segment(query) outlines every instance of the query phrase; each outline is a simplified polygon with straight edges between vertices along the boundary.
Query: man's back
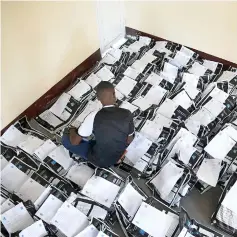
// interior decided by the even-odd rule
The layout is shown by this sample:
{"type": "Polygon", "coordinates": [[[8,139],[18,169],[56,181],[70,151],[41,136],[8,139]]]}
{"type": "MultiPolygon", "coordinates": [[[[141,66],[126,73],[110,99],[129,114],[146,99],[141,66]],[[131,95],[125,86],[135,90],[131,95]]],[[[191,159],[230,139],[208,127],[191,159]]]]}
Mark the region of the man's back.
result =
{"type": "Polygon", "coordinates": [[[99,111],[96,115],[94,119],[93,130],[96,140],[96,144],[93,148],[88,155],[88,160],[101,167],[108,167],[117,163],[117,162],[123,154],[127,146],[127,140],[128,136],[134,132],[133,119],[132,115],[130,111],[113,106],[106,106],[99,111]]]}

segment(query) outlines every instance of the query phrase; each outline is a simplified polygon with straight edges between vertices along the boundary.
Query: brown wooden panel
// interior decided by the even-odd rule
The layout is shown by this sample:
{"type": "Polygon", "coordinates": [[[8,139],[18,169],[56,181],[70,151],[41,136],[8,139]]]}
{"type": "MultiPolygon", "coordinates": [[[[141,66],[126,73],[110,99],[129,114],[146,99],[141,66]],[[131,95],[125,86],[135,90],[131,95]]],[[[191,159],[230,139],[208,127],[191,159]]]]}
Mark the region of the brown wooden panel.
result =
{"type": "Polygon", "coordinates": [[[74,83],[77,78],[81,76],[87,71],[93,67],[101,58],[100,50],[99,49],[91,55],[79,65],[69,73],[61,80],[56,84],[37,100],[18,116],[10,123],[4,128],[2,129],[1,134],[3,134],[7,128],[19,119],[24,116],[27,116],[28,119],[35,117],[41,113],[45,108],[53,99],[57,97],[71,85],[74,83]]]}
{"type": "MultiPolygon", "coordinates": [[[[212,55],[208,54],[204,52],[200,51],[199,50],[188,47],[189,48],[194,51],[196,52],[204,59],[210,60],[222,63],[223,65],[223,69],[226,70],[231,66],[236,67],[237,67],[237,64],[226,60],[212,55]]],[[[137,35],[146,36],[151,38],[157,41],[164,40],[170,42],[169,40],[153,35],[128,27],[126,27],[126,34],[133,35],[137,35]]]]}

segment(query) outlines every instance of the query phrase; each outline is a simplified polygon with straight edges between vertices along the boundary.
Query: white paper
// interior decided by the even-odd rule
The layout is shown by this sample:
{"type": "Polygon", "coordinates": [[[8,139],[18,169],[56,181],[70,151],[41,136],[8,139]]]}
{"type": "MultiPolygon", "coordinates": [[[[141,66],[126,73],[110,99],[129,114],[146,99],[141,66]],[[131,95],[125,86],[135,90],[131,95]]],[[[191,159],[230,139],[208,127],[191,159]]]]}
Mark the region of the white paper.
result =
{"type": "Polygon", "coordinates": [[[215,237],[214,233],[212,233],[202,228],[199,228],[199,232],[207,236],[208,237],[215,237]]]}
{"type": "Polygon", "coordinates": [[[110,55],[119,60],[120,59],[122,54],[122,50],[115,48],[117,49],[113,49],[107,53],[111,54],[110,55]]]}
{"type": "Polygon", "coordinates": [[[36,210],[40,207],[50,194],[50,193],[52,189],[50,186],[48,187],[44,190],[44,191],[38,198],[34,203],[34,205],[36,208],[36,210]]]}
{"type": "Polygon", "coordinates": [[[171,212],[168,212],[167,215],[168,215],[172,218],[172,222],[165,236],[170,237],[171,237],[179,224],[179,216],[171,212]]]}
{"type": "Polygon", "coordinates": [[[139,36],[139,42],[140,42],[146,45],[149,45],[151,41],[151,38],[143,36],[139,36]]]}
{"type": "Polygon", "coordinates": [[[165,199],[169,194],[177,182],[180,177],[182,176],[183,172],[184,169],[182,168],[177,167],[175,164],[170,161],[161,169],[161,170],[151,181],[151,182],[159,193],[162,199],[165,199]]]}
{"type": "Polygon", "coordinates": [[[74,121],[72,124],[74,126],[77,122],[77,124],[81,124],[90,113],[98,111],[102,108],[102,105],[100,101],[96,100],[94,101],[89,101],[85,108],[78,116],[74,121]]]}
{"type": "Polygon", "coordinates": [[[146,153],[152,144],[152,141],[151,141],[145,137],[141,134],[136,132],[135,137],[129,146],[128,145],[126,156],[130,161],[134,164],[146,153]]]}
{"type": "Polygon", "coordinates": [[[3,155],[0,155],[1,163],[1,170],[3,170],[8,164],[9,163],[3,155]]]}
{"type": "Polygon", "coordinates": [[[37,148],[38,149],[42,144],[43,146],[44,140],[39,139],[38,137],[33,137],[35,136],[29,135],[27,139],[19,144],[18,143],[18,147],[25,151],[27,153],[31,155],[33,155],[33,154],[37,148]]]}
{"type": "Polygon", "coordinates": [[[139,41],[135,41],[135,42],[128,46],[128,49],[133,51],[134,52],[139,52],[140,48],[146,45],[144,43],[139,41]]]}
{"type": "Polygon", "coordinates": [[[139,60],[147,64],[149,63],[153,63],[151,62],[153,61],[157,58],[153,55],[148,53],[143,54],[145,55],[139,60]]]}
{"type": "Polygon", "coordinates": [[[197,141],[197,137],[189,131],[187,129],[181,128],[179,131],[171,141],[168,145],[167,148],[169,150],[173,147],[176,142],[181,138],[183,138],[183,140],[189,141],[189,144],[195,145],[193,144],[197,141]]]}
{"type": "Polygon", "coordinates": [[[53,195],[51,193],[49,196],[38,210],[35,215],[39,217],[41,219],[47,223],[50,224],[51,219],[54,217],[60,207],[62,206],[63,202],[53,195]]]}
{"type": "Polygon", "coordinates": [[[177,78],[178,71],[178,67],[175,66],[169,63],[165,62],[163,70],[164,74],[170,75],[175,78],[176,76],[177,78]]]}
{"type": "Polygon", "coordinates": [[[3,186],[7,187],[7,190],[10,192],[17,192],[24,183],[29,177],[23,172],[16,167],[16,166],[11,163],[9,163],[1,172],[1,182],[3,186]],[[13,178],[14,176],[14,180],[13,178]]]}
{"type": "Polygon", "coordinates": [[[89,218],[95,218],[103,220],[106,218],[108,212],[104,209],[98,206],[94,206],[90,214],[89,213],[89,218]]]}
{"type": "Polygon", "coordinates": [[[217,100],[222,103],[226,102],[225,101],[229,96],[229,94],[225,92],[224,91],[219,89],[218,87],[214,87],[214,88],[209,95],[210,96],[216,100],[217,100]]]}
{"type": "Polygon", "coordinates": [[[115,94],[117,99],[119,100],[123,100],[125,96],[115,88],[115,94]]]}
{"type": "Polygon", "coordinates": [[[121,81],[117,84],[115,88],[123,94],[123,95],[128,96],[131,91],[132,91],[134,87],[137,83],[136,81],[126,76],[124,76],[121,81]]]}
{"type": "Polygon", "coordinates": [[[197,88],[198,83],[199,79],[199,76],[193,74],[187,73],[183,73],[182,81],[186,83],[186,85],[197,88]]]}
{"type": "Polygon", "coordinates": [[[54,217],[52,218],[51,223],[52,224],[57,227],[60,231],[68,237],[73,237],[77,234],[79,233],[89,225],[89,222],[87,216],[85,215],[72,205],[66,201],[65,201],[61,207],[58,210],[54,217]]]}
{"type": "Polygon", "coordinates": [[[121,105],[120,104],[120,108],[126,109],[130,111],[132,113],[134,113],[138,108],[138,107],[126,101],[123,101],[121,105]]]}
{"type": "Polygon", "coordinates": [[[61,119],[64,121],[65,121],[69,119],[71,115],[67,110],[64,110],[61,115],[60,118],[61,119]]]}
{"type": "Polygon", "coordinates": [[[135,80],[138,76],[139,74],[140,73],[131,67],[128,67],[124,73],[124,75],[135,80]]]}
{"type": "Polygon", "coordinates": [[[218,62],[216,62],[208,60],[204,60],[204,61],[203,65],[212,71],[215,72],[217,68],[218,64],[218,62]]]}
{"type": "Polygon", "coordinates": [[[63,93],[57,100],[49,110],[51,112],[57,116],[60,117],[63,112],[65,109],[70,100],[71,97],[72,96],[66,93],[63,93]]]}
{"type": "Polygon", "coordinates": [[[93,177],[89,179],[85,185],[82,190],[82,194],[86,195],[87,196],[101,204],[109,208],[111,206],[119,191],[120,187],[100,177],[94,176],[93,177]],[[108,191],[109,189],[109,193],[108,191]]]}
{"type": "Polygon", "coordinates": [[[197,177],[204,182],[214,187],[216,186],[219,176],[221,169],[221,160],[217,159],[204,159],[198,171],[197,172],[197,177]]]}
{"type": "Polygon", "coordinates": [[[236,75],[237,77],[237,72],[225,71],[224,71],[221,76],[218,80],[217,82],[227,81],[228,82],[232,80],[236,75]]]}
{"type": "Polygon", "coordinates": [[[43,223],[42,220],[38,220],[40,221],[37,221],[19,233],[19,237],[33,237],[31,236],[38,237],[43,237],[47,235],[48,235],[48,233],[45,228],[43,223]]]}
{"type": "Polygon", "coordinates": [[[186,92],[193,101],[200,92],[197,88],[194,87],[187,84],[182,88],[184,88],[186,92]]]}
{"type": "Polygon", "coordinates": [[[203,76],[207,70],[207,69],[206,67],[202,65],[197,62],[196,61],[188,71],[190,71],[188,72],[194,74],[198,76],[203,76]]]}
{"type": "Polygon", "coordinates": [[[101,231],[99,231],[98,235],[95,237],[110,237],[107,235],[101,231]]]}
{"type": "Polygon", "coordinates": [[[99,70],[95,75],[101,79],[103,81],[108,81],[112,79],[113,77],[114,79],[114,74],[105,66],[99,70]]]}
{"type": "Polygon", "coordinates": [[[227,193],[221,205],[222,205],[232,211],[237,215],[237,209],[236,205],[237,195],[237,180],[235,183],[227,193]]]}
{"type": "Polygon", "coordinates": [[[137,171],[143,172],[148,165],[148,162],[144,160],[141,158],[134,164],[133,168],[139,170],[137,171]]]}
{"type": "Polygon", "coordinates": [[[101,59],[101,61],[99,62],[109,64],[113,64],[118,60],[112,56],[113,55],[107,54],[101,59]]]}
{"type": "Polygon", "coordinates": [[[69,157],[69,151],[64,148],[65,147],[61,145],[59,146],[47,155],[50,157],[50,158],[54,160],[59,164],[66,170],[70,168],[70,167],[73,163],[73,159],[69,157]]]}
{"type": "Polygon", "coordinates": [[[225,105],[222,103],[214,99],[212,99],[206,103],[203,107],[204,108],[208,110],[214,117],[216,117],[225,109],[225,105]]]}
{"type": "Polygon", "coordinates": [[[17,194],[23,201],[32,200],[30,201],[35,202],[45,190],[46,188],[31,178],[28,178],[20,188],[17,193],[17,194]]]}
{"type": "Polygon", "coordinates": [[[163,79],[162,77],[157,74],[153,72],[152,72],[145,81],[146,82],[154,86],[158,86],[161,82],[163,79]]]}
{"type": "Polygon", "coordinates": [[[237,142],[237,131],[234,127],[230,126],[227,126],[222,132],[227,134],[230,138],[237,142]]]}
{"type": "Polygon", "coordinates": [[[152,120],[158,124],[160,125],[158,126],[170,128],[171,125],[173,121],[170,119],[162,115],[163,114],[156,113],[156,117],[152,120]]]}
{"type": "Polygon", "coordinates": [[[1,137],[0,140],[5,144],[10,146],[15,147],[19,144],[27,139],[28,135],[26,135],[24,134],[15,127],[13,126],[15,125],[11,125],[5,132],[1,137]]]}
{"type": "Polygon", "coordinates": [[[184,164],[188,164],[190,159],[193,154],[193,153],[197,151],[198,150],[191,145],[193,144],[190,144],[184,140],[179,139],[183,142],[180,142],[179,147],[179,160],[181,160],[184,164]]]}
{"type": "Polygon", "coordinates": [[[131,184],[127,184],[127,185],[124,190],[121,194],[118,199],[118,201],[120,204],[122,206],[129,216],[133,218],[139,208],[142,203],[143,199],[144,200],[146,199],[134,189],[131,184]],[[131,201],[132,199],[132,203],[131,201]]]}
{"type": "Polygon", "coordinates": [[[216,218],[217,219],[231,227],[233,227],[235,230],[237,227],[237,214],[236,214],[228,208],[224,207],[226,206],[221,205],[217,213],[216,218]]]}
{"type": "Polygon", "coordinates": [[[2,214],[9,210],[15,206],[15,204],[13,204],[13,203],[10,199],[6,199],[1,205],[1,214],[2,214]]]}
{"type": "Polygon", "coordinates": [[[91,73],[89,77],[84,81],[93,88],[95,88],[101,81],[101,79],[93,73],[91,73]]]}
{"type": "Polygon", "coordinates": [[[222,131],[221,131],[210,141],[204,149],[207,153],[213,157],[213,158],[223,160],[235,144],[236,142],[232,139],[225,133],[222,131]]]}
{"type": "Polygon", "coordinates": [[[204,108],[201,109],[197,111],[198,112],[192,115],[185,121],[185,125],[188,129],[191,132],[196,135],[198,134],[199,130],[201,125],[206,126],[216,118],[209,112],[209,111],[204,108]]]}
{"type": "Polygon", "coordinates": [[[45,121],[52,126],[55,127],[59,126],[63,122],[52,113],[48,110],[45,111],[41,114],[39,116],[41,119],[45,121]]]}
{"type": "Polygon", "coordinates": [[[144,111],[150,107],[151,105],[152,107],[152,103],[149,98],[140,97],[136,99],[131,103],[134,105],[138,107],[143,111],[144,111]]]}
{"type": "Polygon", "coordinates": [[[90,224],[90,225],[85,228],[85,229],[75,236],[76,237],[97,237],[97,236],[99,232],[99,231],[94,225],[90,224]]]}
{"type": "Polygon", "coordinates": [[[186,66],[191,58],[191,56],[189,56],[186,54],[180,51],[177,51],[177,52],[174,58],[170,60],[170,63],[175,65],[176,66],[181,67],[186,66]]]}
{"type": "Polygon", "coordinates": [[[57,146],[49,139],[45,141],[40,147],[35,150],[34,155],[38,157],[39,159],[43,161],[51,151],[53,151],[57,146]]]}
{"type": "Polygon", "coordinates": [[[164,116],[168,118],[171,118],[173,115],[175,111],[178,107],[178,104],[174,103],[175,102],[167,98],[160,106],[157,111],[157,113],[162,114],[164,116]]]}
{"type": "Polygon", "coordinates": [[[67,178],[78,185],[78,186],[82,188],[86,183],[93,175],[94,174],[94,170],[88,166],[84,164],[75,164],[77,165],[73,165],[69,170],[66,176],[66,178],[67,178]]]}
{"type": "Polygon", "coordinates": [[[1,215],[1,219],[2,223],[6,229],[9,233],[14,233],[18,231],[22,230],[34,223],[34,221],[23,204],[24,203],[19,203],[19,204],[12,208],[7,211],[1,215]]]}
{"type": "Polygon", "coordinates": [[[187,231],[188,231],[186,227],[183,227],[179,235],[177,236],[180,237],[186,237],[187,231]]]}
{"type": "Polygon", "coordinates": [[[157,123],[154,121],[147,120],[143,126],[140,132],[143,135],[150,140],[154,142],[155,141],[158,139],[162,131],[163,127],[164,126],[161,126],[157,123]]]}
{"type": "Polygon", "coordinates": [[[83,95],[89,91],[90,91],[90,87],[85,81],[81,80],[67,93],[72,96],[77,100],[80,100],[83,95]]]}
{"type": "Polygon", "coordinates": [[[192,101],[184,90],[183,90],[172,99],[174,103],[179,105],[183,107],[183,108],[187,110],[193,103],[192,102],[192,101]]]}
{"type": "Polygon", "coordinates": [[[182,46],[180,50],[180,52],[184,53],[189,56],[192,57],[193,56],[195,52],[188,48],[184,46],[182,46]]]}
{"type": "Polygon", "coordinates": [[[143,202],[140,207],[135,216],[132,222],[132,223],[140,228],[146,232],[150,235],[154,237],[158,237],[165,236],[169,229],[173,221],[172,217],[168,215],[143,202]],[[157,225],[157,220],[159,220],[159,225],[157,225]]]}
{"type": "Polygon", "coordinates": [[[141,60],[136,60],[132,65],[131,67],[137,71],[137,72],[142,73],[144,70],[148,63],[141,60]]]}
{"type": "Polygon", "coordinates": [[[167,90],[159,86],[153,86],[147,93],[144,98],[150,101],[150,103],[157,105],[159,104],[165,95],[167,91],[167,90]]]}

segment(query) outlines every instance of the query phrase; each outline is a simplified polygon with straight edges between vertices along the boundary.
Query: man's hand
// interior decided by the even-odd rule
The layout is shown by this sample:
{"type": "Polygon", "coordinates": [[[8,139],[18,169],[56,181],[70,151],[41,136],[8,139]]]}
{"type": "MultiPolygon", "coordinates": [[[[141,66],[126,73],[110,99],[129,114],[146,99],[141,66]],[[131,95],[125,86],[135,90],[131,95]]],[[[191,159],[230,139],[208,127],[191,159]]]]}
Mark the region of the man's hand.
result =
{"type": "Polygon", "coordinates": [[[69,138],[72,145],[79,145],[82,139],[82,138],[81,136],[77,134],[77,132],[75,128],[71,128],[73,129],[70,129],[69,134],[69,138]]]}

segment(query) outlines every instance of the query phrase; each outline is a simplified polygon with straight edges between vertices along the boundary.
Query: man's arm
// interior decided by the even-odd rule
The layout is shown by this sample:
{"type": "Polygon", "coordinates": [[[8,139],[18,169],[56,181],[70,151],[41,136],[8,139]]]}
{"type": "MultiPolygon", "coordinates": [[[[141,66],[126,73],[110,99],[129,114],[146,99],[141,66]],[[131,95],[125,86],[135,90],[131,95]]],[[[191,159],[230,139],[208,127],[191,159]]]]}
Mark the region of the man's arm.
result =
{"type": "Polygon", "coordinates": [[[69,132],[69,138],[72,145],[79,145],[82,139],[83,138],[79,135],[78,134],[76,128],[71,128],[69,132]]]}

